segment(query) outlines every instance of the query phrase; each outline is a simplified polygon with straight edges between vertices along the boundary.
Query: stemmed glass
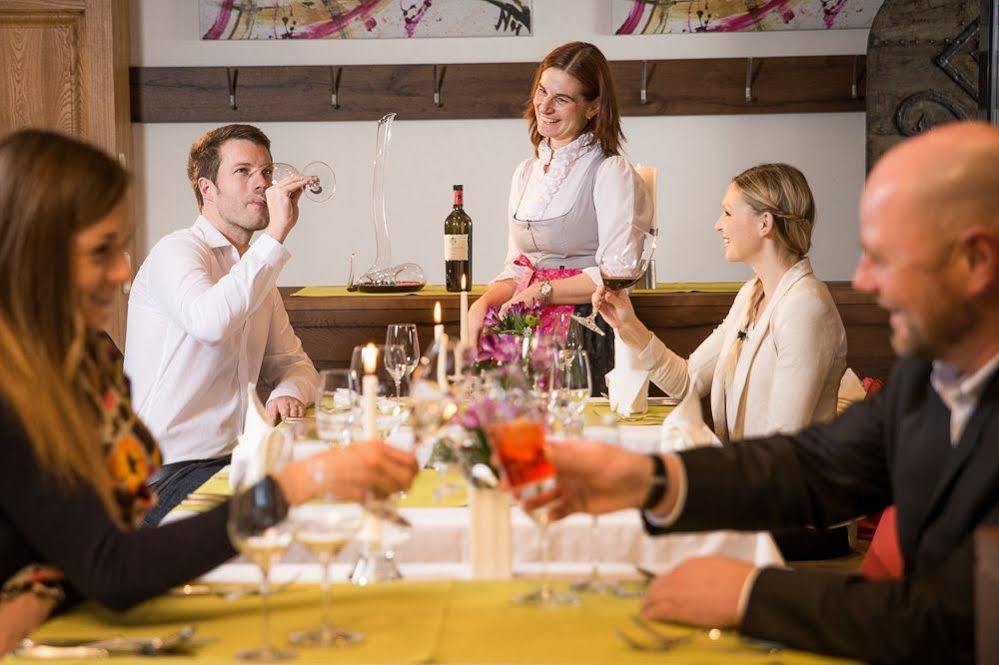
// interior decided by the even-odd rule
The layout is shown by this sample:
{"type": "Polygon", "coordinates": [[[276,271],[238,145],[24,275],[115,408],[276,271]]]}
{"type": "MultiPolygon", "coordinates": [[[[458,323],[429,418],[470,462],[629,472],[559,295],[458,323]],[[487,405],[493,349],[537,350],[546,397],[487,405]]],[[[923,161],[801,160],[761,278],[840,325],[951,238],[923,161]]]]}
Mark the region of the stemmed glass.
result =
{"type": "MultiPolygon", "coordinates": [[[[545,446],[545,427],[542,419],[521,416],[515,419],[492,423],[486,427],[490,441],[507,477],[513,495],[519,501],[540,501],[554,499],[557,489],[555,470],[548,457],[545,446]]],[[[529,516],[539,526],[542,561],[542,584],[537,590],[512,599],[515,604],[540,606],[544,608],[579,605],[579,598],[573,594],[555,590],[551,583],[549,567],[549,547],[548,528],[551,521],[550,509],[546,504],[528,511],[529,516]]]]}
{"type": "Polygon", "coordinates": [[[563,349],[559,353],[559,360],[552,366],[550,409],[555,421],[566,435],[581,435],[583,422],[582,415],[592,390],[592,382],[589,359],[587,351],[563,349]]]}
{"type": "MultiPolygon", "coordinates": [[[[648,232],[642,231],[630,225],[626,230],[620,231],[611,238],[600,259],[599,266],[602,281],[607,291],[617,291],[631,287],[640,280],[646,270],[655,250],[655,236],[648,232]]],[[[602,336],[606,334],[596,324],[596,319],[603,301],[602,296],[588,317],[573,315],[572,318],[588,329],[602,336]]]]}
{"type": "MultiPolygon", "coordinates": [[[[293,526],[296,539],[311,551],[321,567],[321,617],[319,625],[307,630],[294,633],[289,636],[290,643],[306,646],[343,646],[363,641],[364,634],[337,628],[330,618],[329,567],[333,560],[354,537],[362,525],[358,515],[341,506],[325,503],[317,505],[304,505],[293,508],[288,515],[293,526]]],[[[319,477],[316,485],[324,487],[329,485],[319,477]]],[[[332,500],[332,496],[321,497],[328,501],[332,500]]],[[[323,465],[314,465],[318,470],[323,465]]],[[[318,475],[322,476],[322,471],[317,471],[318,475]]]]}
{"type": "Polygon", "coordinates": [[[331,199],[335,192],[336,184],[334,172],[329,165],[321,161],[314,161],[305,165],[300,172],[294,167],[286,163],[277,162],[272,164],[271,183],[276,184],[288,178],[300,175],[312,177],[305,189],[305,196],[317,203],[323,203],[331,199]]]}
{"type": "MultiPolygon", "coordinates": [[[[377,380],[377,412],[376,425],[379,437],[386,438],[400,427],[408,415],[405,405],[400,401],[391,399],[394,389],[395,381],[388,369],[389,357],[397,357],[402,353],[401,346],[388,344],[390,345],[375,345],[377,352],[376,376],[377,380]]],[[[362,379],[365,374],[361,352],[365,346],[355,346],[353,350],[350,367],[351,379],[358,392],[358,398],[364,397],[361,393],[362,379]]]]}
{"type": "Polygon", "coordinates": [[[292,542],[292,533],[286,521],[276,520],[273,490],[264,483],[257,482],[267,475],[278,470],[290,460],[292,448],[281,431],[275,430],[269,434],[262,451],[264,458],[259,478],[247,473],[230,502],[227,526],[229,538],[238,551],[246,555],[258,566],[261,572],[260,594],[262,603],[261,643],[258,647],[237,653],[236,659],[255,662],[272,662],[295,658],[295,652],[273,646],[270,641],[270,609],[269,604],[271,589],[270,571],[272,567],[292,542]]]}
{"type": "MultiPolygon", "coordinates": [[[[599,556],[598,515],[593,515],[591,520],[589,540],[592,562],[591,572],[587,579],[571,586],[574,592],[616,595],[621,591],[620,583],[602,578],[599,573],[599,556]]],[[[618,445],[620,440],[617,419],[611,412],[603,416],[598,425],[586,428],[586,436],[588,440],[600,441],[614,445],[618,445]]]]}
{"type": "Polygon", "coordinates": [[[359,409],[358,388],[349,370],[324,370],[320,372],[316,403],[316,427],[319,438],[333,445],[347,445],[354,440],[354,429],[358,423],[359,409]]]}
{"type": "Polygon", "coordinates": [[[387,352],[385,359],[386,368],[395,382],[397,400],[401,397],[401,382],[404,377],[410,375],[415,369],[420,358],[420,350],[416,325],[405,323],[389,324],[387,329],[385,343],[387,348],[391,346],[398,346],[401,351],[390,356],[387,352]]]}

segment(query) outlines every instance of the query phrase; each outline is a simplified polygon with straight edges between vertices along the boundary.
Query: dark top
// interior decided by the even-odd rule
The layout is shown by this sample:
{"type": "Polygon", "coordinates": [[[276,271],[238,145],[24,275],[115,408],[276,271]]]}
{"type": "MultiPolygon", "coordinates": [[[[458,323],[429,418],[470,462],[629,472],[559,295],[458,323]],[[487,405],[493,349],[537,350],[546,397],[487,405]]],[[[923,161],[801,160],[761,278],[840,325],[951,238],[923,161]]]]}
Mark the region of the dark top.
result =
{"type": "Polygon", "coordinates": [[[697,531],[730,528],[755,531],[790,526],[823,527],[877,511],[894,502],[905,575],[903,580],[869,581],[854,575],[764,568],[753,587],[741,629],[744,633],[797,647],[880,663],[972,663],[974,659],[974,534],[977,527],[999,525],[999,375],[992,376],[956,447],[950,442],[950,413],[929,382],[931,364],[919,359],[899,361],[885,389],[869,400],[854,405],[830,424],[813,426],[793,436],[775,436],[723,448],[706,448],[680,452],[688,475],[688,495],[682,515],[669,530],[646,525],[653,532],[697,531]]]}
{"type": "Polygon", "coordinates": [[[111,520],[102,502],[88,485],[78,484],[70,491],[61,487],[39,467],[30,442],[18,419],[0,402],[0,581],[8,579],[26,565],[36,563],[54,566],[64,573],[68,595],[94,600],[112,609],[123,610],[207,572],[236,554],[227,536],[228,503],[203,514],[156,528],[124,532],[111,520]]]}

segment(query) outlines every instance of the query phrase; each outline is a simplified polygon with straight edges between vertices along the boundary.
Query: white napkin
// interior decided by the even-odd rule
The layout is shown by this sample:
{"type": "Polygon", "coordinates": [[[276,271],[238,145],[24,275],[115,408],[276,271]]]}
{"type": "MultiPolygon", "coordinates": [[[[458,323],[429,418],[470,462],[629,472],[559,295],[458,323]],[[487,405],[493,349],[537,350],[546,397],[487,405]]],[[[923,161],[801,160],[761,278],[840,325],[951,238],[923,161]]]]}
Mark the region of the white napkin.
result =
{"type": "Polygon", "coordinates": [[[866,397],[866,391],[859,377],[848,367],[844,373],[839,386],[837,398],[837,414],[841,413],[852,404],[855,402],[864,400],[866,397]]]}
{"type": "Polygon", "coordinates": [[[268,467],[267,460],[268,451],[272,448],[268,443],[272,434],[282,435],[270,424],[266,411],[257,394],[255,384],[248,384],[248,400],[243,432],[238,438],[238,443],[232,453],[229,480],[232,488],[260,479],[264,476],[268,467]]]}
{"type": "Polygon", "coordinates": [[[715,433],[704,423],[699,394],[692,385],[687,394],[663,421],[661,432],[660,447],[661,452],[670,452],[711,445],[718,446],[722,445],[715,433]]]}
{"type": "Polygon", "coordinates": [[[604,376],[607,385],[609,405],[611,410],[625,417],[646,412],[648,408],[647,402],[649,381],[649,372],[641,368],[638,361],[638,354],[630,349],[621,339],[615,330],[615,356],[613,369],[604,376]]]}

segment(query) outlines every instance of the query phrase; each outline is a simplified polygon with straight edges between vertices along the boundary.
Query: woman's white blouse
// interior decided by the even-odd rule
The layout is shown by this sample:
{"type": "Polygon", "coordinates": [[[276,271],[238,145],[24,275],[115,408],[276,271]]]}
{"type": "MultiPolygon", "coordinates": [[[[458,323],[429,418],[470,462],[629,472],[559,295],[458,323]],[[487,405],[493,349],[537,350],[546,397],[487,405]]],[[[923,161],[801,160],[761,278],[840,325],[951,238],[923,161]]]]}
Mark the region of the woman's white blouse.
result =
{"type": "MultiPolygon", "coordinates": [[[[508,210],[509,228],[508,249],[503,270],[493,281],[521,278],[528,269],[512,263],[522,254],[536,264],[536,258],[528,248],[518,246],[513,231],[513,217],[524,220],[550,219],[565,215],[571,211],[580,193],[579,189],[591,180],[587,177],[590,167],[599,161],[593,184],[593,201],[597,219],[598,245],[592,266],[582,270],[598,285],[602,284],[598,265],[606,244],[616,231],[632,225],[643,230],[650,229],[653,210],[653,202],[640,177],[628,161],[620,156],[604,157],[599,143],[594,141],[591,133],[580,135],[573,143],[552,152],[544,141],[539,146],[539,156],[526,159],[516,169],[512,179],[508,210]],[[551,162],[547,174],[543,168],[550,158],[551,162]]],[[[583,246],[587,236],[573,237],[573,228],[568,228],[570,245],[583,246]]],[[[590,233],[584,228],[579,228],[581,234],[590,233]]]]}

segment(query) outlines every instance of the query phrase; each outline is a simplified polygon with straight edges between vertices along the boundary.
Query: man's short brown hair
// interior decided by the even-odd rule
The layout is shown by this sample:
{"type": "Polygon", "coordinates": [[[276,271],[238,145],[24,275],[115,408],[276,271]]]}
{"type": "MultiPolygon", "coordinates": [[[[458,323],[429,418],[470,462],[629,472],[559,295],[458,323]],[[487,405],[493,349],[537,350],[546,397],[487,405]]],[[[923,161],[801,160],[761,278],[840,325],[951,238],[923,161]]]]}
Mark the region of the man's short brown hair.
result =
{"type": "Polygon", "coordinates": [[[219,152],[222,145],[230,140],[246,140],[264,147],[270,152],[270,140],[261,130],[254,126],[246,124],[230,124],[212,130],[200,138],[192,145],[189,155],[187,170],[187,174],[195,194],[199,210],[203,208],[203,198],[198,185],[199,178],[205,177],[214,183],[217,177],[221,160],[219,152]]]}

